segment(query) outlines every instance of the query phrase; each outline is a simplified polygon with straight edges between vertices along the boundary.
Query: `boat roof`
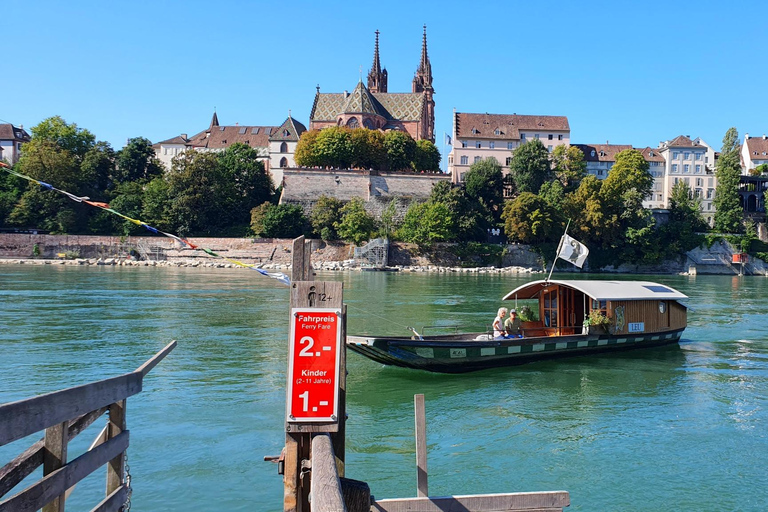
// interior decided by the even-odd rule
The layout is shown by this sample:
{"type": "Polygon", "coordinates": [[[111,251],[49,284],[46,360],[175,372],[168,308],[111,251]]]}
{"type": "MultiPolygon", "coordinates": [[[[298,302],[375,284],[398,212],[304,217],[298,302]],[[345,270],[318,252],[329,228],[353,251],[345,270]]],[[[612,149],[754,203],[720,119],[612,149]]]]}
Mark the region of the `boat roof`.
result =
{"type": "Polygon", "coordinates": [[[536,298],[542,289],[550,285],[555,284],[575,289],[596,300],[683,300],[689,297],[667,285],[646,281],[581,280],[538,280],[520,286],[504,296],[502,300],[536,298]]]}

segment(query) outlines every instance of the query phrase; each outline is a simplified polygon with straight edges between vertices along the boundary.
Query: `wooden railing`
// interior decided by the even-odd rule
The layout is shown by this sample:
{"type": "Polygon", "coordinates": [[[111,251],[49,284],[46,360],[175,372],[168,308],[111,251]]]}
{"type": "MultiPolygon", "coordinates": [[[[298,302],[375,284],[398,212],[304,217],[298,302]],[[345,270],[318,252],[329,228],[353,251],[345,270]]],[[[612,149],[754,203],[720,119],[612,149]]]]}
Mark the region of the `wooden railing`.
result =
{"type": "Polygon", "coordinates": [[[0,502],[0,512],[23,511],[63,512],[66,500],[78,482],[102,466],[107,465],[106,496],[92,511],[121,511],[129,497],[130,488],[124,474],[125,454],[129,444],[129,432],[126,427],[126,399],[142,391],[143,377],[175,348],[177,342],[173,341],[132,373],[50,393],[26,400],[0,405],[0,447],[43,430],[46,435],[0,469],[0,499],[39,467],[43,465],[43,478],[11,497],[0,502]],[[86,453],[67,462],[67,443],[106,412],[110,419],[86,453]]]}

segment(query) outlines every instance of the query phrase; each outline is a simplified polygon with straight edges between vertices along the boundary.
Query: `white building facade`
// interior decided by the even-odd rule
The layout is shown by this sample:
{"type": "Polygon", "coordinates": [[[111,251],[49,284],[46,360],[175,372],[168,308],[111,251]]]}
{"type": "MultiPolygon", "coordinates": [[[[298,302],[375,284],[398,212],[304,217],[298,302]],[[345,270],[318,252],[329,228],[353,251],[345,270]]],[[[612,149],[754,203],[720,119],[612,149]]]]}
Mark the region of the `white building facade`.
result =
{"type": "Polygon", "coordinates": [[[551,153],[557,145],[570,145],[570,127],[566,116],[548,116],[464,113],[454,112],[452,135],[451,141],[452,147],[448,157],[448,170],[454,183],[464,182],[464,176],[472,164],[490,157],[495,158],[502,167],[504,175],[509,174],[509,167],[514,150],[526,141],[538,139],[551,153]]]}
{"type": "Polygon", "coordinates": [[[23,126],[17,127],[9,123],[0,124],[0,148],[2,151],[0,155],[0,159],[12,165],[19,161],[22,149],[22,145],[30,140],[30,135],[24,130],[23,126]]]}
{"type": "Polygon", "coordinates": [[[764,134],[760,137],[751,137],[746,132],[743,144],[741,148],[741,158],[744,174],[748,174],[750,170],[755,169],[758,165],[768,164],[768,137],[764,134]]]}

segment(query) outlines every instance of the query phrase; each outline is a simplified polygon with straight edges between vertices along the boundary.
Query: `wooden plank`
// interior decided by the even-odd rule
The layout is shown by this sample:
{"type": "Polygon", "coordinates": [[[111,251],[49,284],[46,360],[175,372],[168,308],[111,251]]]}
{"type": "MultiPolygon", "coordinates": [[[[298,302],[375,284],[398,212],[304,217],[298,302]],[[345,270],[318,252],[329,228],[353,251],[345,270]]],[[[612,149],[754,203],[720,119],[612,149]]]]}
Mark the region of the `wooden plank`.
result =
{"type": "Polygon", "coordinates": [[[426,442],[426,423],[424,394],[414,394],[415,420],[415,436],[417,471],[417,497],[428,497],[427,447],[426,442]]]}
{"type": "Polygon", "coordinates": [[[337,459],[337,465],[340,477],[345,477],[345,456],[346,414],[346,379],[347,375],[346,366],[347,357],[346,334],[346,328],[347,308],[345,303],[342,306],[341,331],[341,336],[340,369],[338,387],[339,387],[338,402],[338,410],[339,414],[338,431],[331,433],[331,438],[333,445],[334,453],[337,459]]]}
{"type": "MultiPolygon", "coordinates": [[[[43,460],[43,473],[44,477],[63,467],[67,462],[68,428],[68,422],[64,422],[57,425],[47,428],[45,432],[43,460]]],[[[64,490],[62,490],[61,494],[43,507],[43,512],[64,512],[64,506],[66,498],[64,490]]]]}
{"type": "Polygon", "coordinates": [[[311,261],[311,241],[305,239],[303,249],[303,272],[302,270],[303,280],[308,281],[314,281],[314,272],[311,261]]]}
{"type": "Polygon", "coordinates": [[[4,445],[45,429],[58,423],[62,423],[82,414],[105,406],[139,393],[142,388],[142,374],[132,373],[62,390],[32,398],[0,406],[0,446],[4,445]]]}
{"type": "Polygon", "coordinates": [[[120,510],[125,503],[128,495],[128,489],[126,485],[121,486],[103,500],[95,507],[90,512],[114,512],[120,510]]]}
{"type": "MultiPolygon", "coordinates": [[[[44,439],[40,439],[13,460],[0,469],[0,498],[6,494],[28,476],[34,472],[36,468],[43,464],[44,439]]],[[[94,411],[88,413],[71,422],[68,431],[68,439],[71,440],[89,426],[107,410],[105,406],[94,411]]]]}
{"type": "Polygon", "coordinates": [[[44,440],[42,439],[35,443],[13,460],[0,469],[0,498],[6,494],[25,478],[34,472],[39,466],[43,464],[44,440]]]}
{"type": "MultiPolygon", "coordinates": [[[[126,430],[126,399],[109,406],[109,421],[106,435],[107,441],[118,437],[122,432],[126,430]]],[[[108,495],[112,493],[124,483],[124,476],[125,454],[124,451],[109,461],[107,469],[106,494],[108,495]]]]}
{"type": "Polygon", "coordinates": [[[524,511],[531,512],[539,510],[547,511],[554,510],[559,510],[570,505],[569,495],[567,491],[551,491],[545,492],[473,495],[440,497],[426,498],[428,497],[379,500],[372,504],[371,511],[382,512],[457,512],[524,511]]]}
{"type": "Polygon", "coordinates": [[[312,437],[311,448],[311,460],[312,464],[311,481],[312,509],[321,512],[346,512],[340,482],[337,472],[335,458],[329,434],[317,434],[312,437]]]}
{"type": "Polygon", "coordinates": [[[291,280],[292,282],[309,280],[309,277],[305,273],[306,266],[304,261],[305,257],[304,246],[305,237],[303,235],[293,240],[292,247],[292,267],[291,280]]]}
{"type": "Polygon", "coordinates": [[[138,368],[136,369],[134,373],[140,373],[144,377],[160,362],[177,346],[177,342],[173,340],[161,350],[143,364],[138,368]]]}
{"type": "MultiPolygon", "coordinates": [[[[89,451],[93,450],[95,447],[99,446],[104,443],[107,439],[107,431],[109,427],[106,424],[96,437],[90,446],[88,450],[89,451]]],[[[66,490],[65,499],[68,499],[75,488],[75,485],[66,490]]]]}
{"type": "Polygon", "coordinates": [[[300,486],[299,476],[300,478],[299,441],[298,437],[305,434],[295,435],[287,432],[284,450],[284,475],[283,473],[284,489],[283,508],[284,512],[293,512],[299,510],[298,497],[300,486]]]}
{"type": "Polygon", "coordinates": [[[344,502],[347,512],[369,512],[371,509],[371,495],[369,485],[365,482],[339,477],[344,502]]]}
{"type": "Polygon", "coordinates": [[[129,431],[124,431],[119,436],[71,461],[65,466],[55,471],[16,495],[0,503],[0,512],[33,512],[40,509],[46,504],[116,456],[126,450],[129,444],[129,431]]]}

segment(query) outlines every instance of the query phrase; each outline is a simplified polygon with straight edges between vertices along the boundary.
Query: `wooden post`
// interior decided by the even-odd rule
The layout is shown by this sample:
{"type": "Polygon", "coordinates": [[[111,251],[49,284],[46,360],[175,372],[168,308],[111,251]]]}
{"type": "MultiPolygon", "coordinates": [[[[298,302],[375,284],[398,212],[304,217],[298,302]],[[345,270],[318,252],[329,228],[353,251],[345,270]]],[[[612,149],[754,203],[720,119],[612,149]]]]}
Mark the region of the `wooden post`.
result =
{"type": "Polygon", "coordinates": [[[340,483],[337,471],[335,458],[329,434],[315,434],[311,442],[312,448],[311,452],[312,468],[311,484],[312,498],[312,508],[320,512],[346,512],[340,483]]]}
{"type": "MultiPolygon", "coordinates": [[[[121,400],[109,406],[109,421],[106,436],[107,440],[115,438],[126,429],[126,400],[121,400]]],[[[110,495],[121,486],[123,485],[125,460],[125,452],[120,452],[122,453],[108,462],[107,471],[106,495],[110,495]]]]}
{"type": "MultiPolygon", "coordinates": [[[[289,312],[295,308],[337,308],[342,310],[342,344],[340,356],[338,433],[333,436],[333,442],[342,463],[344,459],[344,434],[346,375],[346,350],[345,309],[343,309],[343,288],[341,282],[315,282],[311,262],[311,243],[302,236],[293,241],[292,281],[289,312]]],[[[302,461],[310,459],[311,432],[329,431],[326,427],[308,424],[292,427],[286,424],[286,437],[284,467],[284,512],[309,512],[309,480],[302,477],[302,461]]],[[[338,471],[343,475],[343,463],[338,471]]]]}
{"type": "Polygon", "coordinates": [[[427,460],[426,429],[425,406],[424,394],[414,394],[415,418],[416,459],[417,465],[417,497],[428,497],[428,483],[427,460]]]}
{"type": "MultiPolygon", "coordinates": [[[[43,464],[43,474],[46,476],[67,464],[68,427],[68,421],[64,422],[45,429],[43,464]]],[[[64,512],[65,508],[65,501],[66,497],[62,494],[43,507],[43,512],[64,512]]]]}

